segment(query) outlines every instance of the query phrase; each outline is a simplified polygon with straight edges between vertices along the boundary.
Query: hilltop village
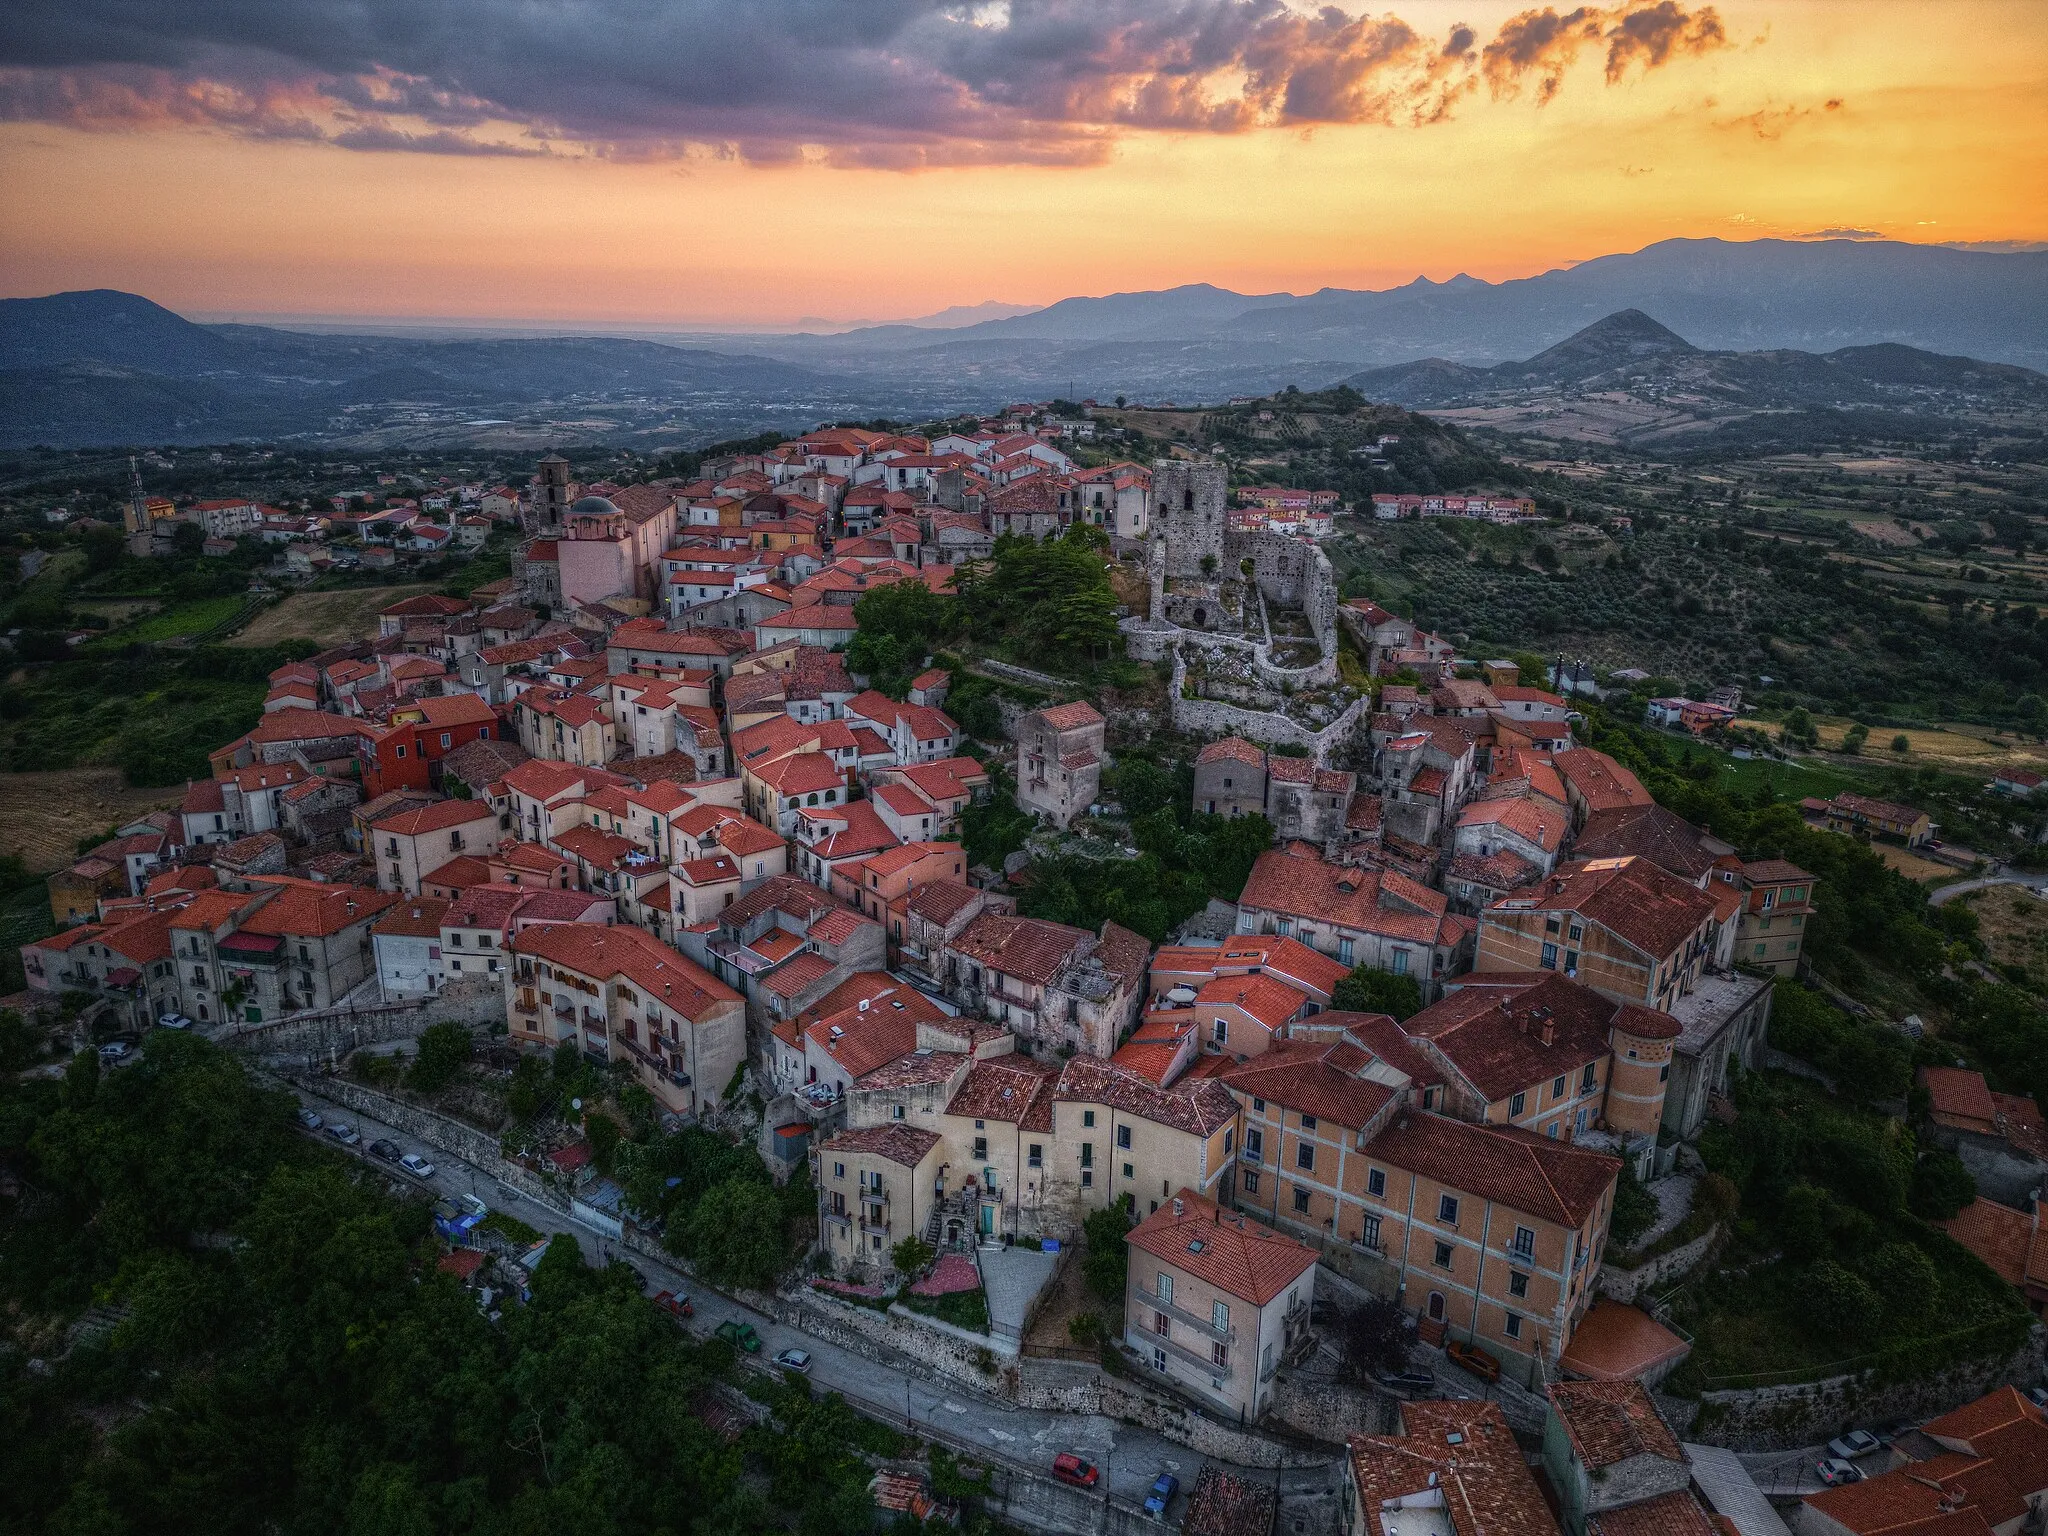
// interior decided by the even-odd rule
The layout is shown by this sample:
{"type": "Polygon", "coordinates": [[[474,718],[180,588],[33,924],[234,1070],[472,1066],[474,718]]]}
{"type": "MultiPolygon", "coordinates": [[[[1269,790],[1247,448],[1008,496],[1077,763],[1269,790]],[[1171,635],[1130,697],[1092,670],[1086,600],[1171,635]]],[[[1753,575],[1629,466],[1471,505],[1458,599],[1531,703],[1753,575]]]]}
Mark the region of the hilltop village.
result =
{"type": "MultiPolygon", "coordinates": [[[[518,530],[511,574],[461,597],[415,595],[382,609],[370,633],[272,672],[260,722],[217,747],[176,808],[129,823],[48,882],[56,933],[21,950],[32,998],[87,997],[129,1031],[165,1024],[231,1042],[404,1039],[450,1019],[527,1056],[578,1057],[644,1094],[662,1121],[752,1136],[781,1176],[806,1168],[817,1198],[811,1289],[870,1298],[992,1250],[1047,1254],[1121,1230],[1129,1279],[1112,1342],[1131,1375],[1227,1424],[1256,1425],[1317,1342],[1310,1319],[1363,1297],[1391,1303],[1423,1345],[1546,1413],[1547,1507],[1496,1403],[1406,1401],[1396,1433],[1351,1435],[1345,1485],[1361,1531],[1395,1531],[1389,1510],[1437,1511],[1439,1532],[1705,1532],[1733,1529],[1650,1397],[1689,1341],[1604,1277],[1618,1201],[1672,1174],[1766,1052],[1776,979],[1800,973],[1817,877],[1783,858],[1754,859],[1656,803],[1631,770],[1574,736],[1587,679],[1474,657],[1368,599],[1343,599],[1324,550],[1335,494],[1228,488],[1222,466],[1182,457],[1081,468],[1051,432],[1001,423],[929,437],[841,427],[706,461],[693,480],[578,484],[557,455],[442,525],[408,507],[354,516],[363,551],[518,530]],[[1028,666],[987,664],[971,677],[921,653],[890,675],[858,670],[862,626],[896,588],[949,599],[1021,540],[1071,550],[1115,572],[1124,602],[1109,648],[1160,670],[1170,730],[1194,743],[1188,817],[1266,824],[1244,887],[1154,938],[1110,919],[1088,929],[1019,913],[1039,853],[1126,834],[1115,790],[1121,723],[1028,666]],[[1029,820],[1028,850],[977,863],[967,828],[996,811],[1029,820]],[[991,677],[1040,690],[960,723],[948,700],[991,677]]],[[[1989,1484],[2039,1500],[2040,1413],[2008,1392],[1890,1479],[1952,1513],[1989,1484]]],[[[329,520],[202,503],[209,539],[268,538],[313,571],[329,520]]],[[[1370,517],[1531,518],[1522,498],[1376,497],[1370,517]]],[[[635,1218],[619,1187],[557,1150],[598,1227],[622,1238],[635,1218]]],[[[137,496],[126,537],[146,555],[181,515],[137,496]]],[[[1923,1529],[1865,1523],[1846,1505],[1825,1530],[1923,1529]]]]}

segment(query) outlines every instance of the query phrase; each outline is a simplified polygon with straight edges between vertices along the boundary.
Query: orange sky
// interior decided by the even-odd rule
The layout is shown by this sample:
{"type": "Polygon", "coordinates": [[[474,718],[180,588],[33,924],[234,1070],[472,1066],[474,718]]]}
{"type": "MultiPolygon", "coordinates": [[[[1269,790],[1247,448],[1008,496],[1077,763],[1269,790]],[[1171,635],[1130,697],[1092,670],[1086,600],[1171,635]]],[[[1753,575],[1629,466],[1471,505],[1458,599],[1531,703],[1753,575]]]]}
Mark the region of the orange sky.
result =
{"type": "MultiPolygon", "coordinates": [[[[1582,54],[1545,105],[1532,87],[1499,99],[1481,86],[1462,95],[1447,122],[1256,127],[1233,133],[1111,129],[1109,154],[1097,165],[987,164],[912,172],[750,163],[701,151],[508,158],[356,150],[159,122],[80,128],[18,112],[0,127],[0,291],[13,296],[98,286],[128,288],[187,313],[368,315],[699,324],[783,323],[801,316],[892,318],[995,298],[1019,303],[1204,280],[1247,291],[1384,286],[1422,275],[1508,277],[1673,236],[1799,235],[1846,227],[1912,240],[2048,240],[2048,5],[1798,0],[1717,6],[1726,45],[1605,80],[1598,50],[1582,54]]],[[[1467,21],[1486,37],[1523,7],[1410,3],[1395,8],[1417,33],[1436,38],[1467,21]]]]}

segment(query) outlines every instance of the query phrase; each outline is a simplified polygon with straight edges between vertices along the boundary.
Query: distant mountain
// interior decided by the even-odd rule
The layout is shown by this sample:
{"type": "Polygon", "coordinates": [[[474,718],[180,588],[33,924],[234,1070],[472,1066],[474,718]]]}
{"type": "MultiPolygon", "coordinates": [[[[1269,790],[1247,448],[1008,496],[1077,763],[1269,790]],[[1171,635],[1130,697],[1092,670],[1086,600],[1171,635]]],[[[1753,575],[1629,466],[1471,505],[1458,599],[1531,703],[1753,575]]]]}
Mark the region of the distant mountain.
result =
{"type": "Polygon", "coordinates": [[[0,303],[0,445],[80,446],[113,443],[221,441],[231,437],[346,434],[421,415],[445,425],[466,415],[518,413],[579,418],[598,410],[621,425],[696,420],[750,430],[821,414],[866,414],[903,406],[905,394],[786,361],[616,337],[448,340],[350,334],[317,334],[246,325],[198,326],[138,296],[103,290],[0,303]]]}

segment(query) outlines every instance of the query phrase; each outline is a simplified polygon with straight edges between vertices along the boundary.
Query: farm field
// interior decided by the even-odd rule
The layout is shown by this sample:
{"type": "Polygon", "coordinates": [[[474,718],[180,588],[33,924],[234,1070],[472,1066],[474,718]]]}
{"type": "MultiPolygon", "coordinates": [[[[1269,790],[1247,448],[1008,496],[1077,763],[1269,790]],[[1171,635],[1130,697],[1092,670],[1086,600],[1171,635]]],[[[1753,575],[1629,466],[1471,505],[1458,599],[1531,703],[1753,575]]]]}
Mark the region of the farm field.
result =
{"type": "Polygon", "coordinates": [[[183,795],[182,787],[134,789],[125,786],[120,770],[112,767],[91,767],[58,771],[0,773],[0,854],[19,854],[28,870],[41,875],[70,863],[78,839],[153,810],[175,805],[183,795]]]}
{"type": "Polygon", "coordinates": [[[1967,871],[1959,870],[1953,865],[1925,858],[1902,847],[1874,842],[1871,846],[1874,853],[1888,866],[1913,881],[1923,883],[1932,881],[1949,882],[1965,877],[1967,871]]]}
{"type": "Polygon", "coordinates": [[[106,642],[115,644],[136,642],[159,643],[201,634],[231,619],[243,609],[250,599],[240,594],[177,603],[138,622],[110,632],[106,642]]]}
{"type": "Polygon", "coordinates": [[[262,647],[301,637],[325,648],[375,634],[375,613],[393,603],[434,589],[422,583],[296,594],[264,612],[225,644],[241,647],[262,647]]]}
{"type": "Polygon", "coordinates": [[[1969,904],[1979,917],[1979,932],[1993,964],[2026,966],[2031,970],[2048,963],[2048,902],[2022,886],[1993,886],[1955,898],[1969,904]]]}

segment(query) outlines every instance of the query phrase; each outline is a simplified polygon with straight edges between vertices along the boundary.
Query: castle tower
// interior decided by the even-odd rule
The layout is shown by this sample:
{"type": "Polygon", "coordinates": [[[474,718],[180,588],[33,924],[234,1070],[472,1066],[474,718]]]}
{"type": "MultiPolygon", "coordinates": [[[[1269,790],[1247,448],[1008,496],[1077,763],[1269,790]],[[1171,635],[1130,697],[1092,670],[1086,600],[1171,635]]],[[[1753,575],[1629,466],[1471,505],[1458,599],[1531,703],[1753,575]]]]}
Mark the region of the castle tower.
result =
{"type": "Polygon", "coordinates": [[[1227,526],[1225,507],[1227,490],[1226,471],[1222,464],[1159,459],[1153,466],[1154,537],[1166,539],[1168,578],[1216,579],[1227,574],[1224,569],[1224,536],[1227,526]],[[1210,562],[1206,572],[1202,563],[1207,556],[1210,562]]]}
{"type": "Polygon", "coordinates": [[[539,461],[531,491],[527,516],[530,531],[550,536],[558,535],[563,531],[566,512],[569,504],[569,462],[560,455],[551,454],[539,461]]]}
{"type": "Polygon", "coordinates": [[[1660,1126],[1674,1045],[1680,1030],[1675,1018],[1640,1007],[1623,1007],[1610,1030],[1612,1056],[1606,1094],[1605,1119],[1610,1130],[1655,1138],[1660,1126]]]}

